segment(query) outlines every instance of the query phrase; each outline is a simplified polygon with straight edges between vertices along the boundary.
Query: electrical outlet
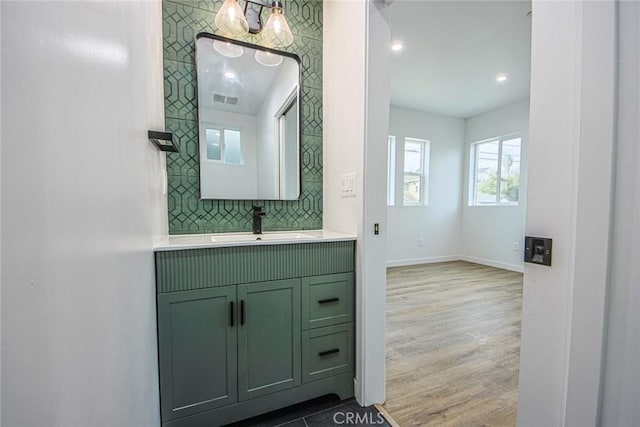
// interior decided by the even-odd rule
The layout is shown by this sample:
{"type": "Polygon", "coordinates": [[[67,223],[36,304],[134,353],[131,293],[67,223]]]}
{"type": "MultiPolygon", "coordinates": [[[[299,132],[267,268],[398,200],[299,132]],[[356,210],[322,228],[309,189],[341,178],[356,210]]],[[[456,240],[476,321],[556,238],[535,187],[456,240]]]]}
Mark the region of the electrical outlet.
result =
{"type": "Polygon", "coordinates": [[[513,242],[512,247],[513,252],[518,252],[519,250],[519,246],[518,242],[513,242]]]}
{"type": "Polygon", "coordinates": [[[418,246],[422,247],[423,245],[424,247],[424,238],[418,238],[417,241],[418,246]]]}

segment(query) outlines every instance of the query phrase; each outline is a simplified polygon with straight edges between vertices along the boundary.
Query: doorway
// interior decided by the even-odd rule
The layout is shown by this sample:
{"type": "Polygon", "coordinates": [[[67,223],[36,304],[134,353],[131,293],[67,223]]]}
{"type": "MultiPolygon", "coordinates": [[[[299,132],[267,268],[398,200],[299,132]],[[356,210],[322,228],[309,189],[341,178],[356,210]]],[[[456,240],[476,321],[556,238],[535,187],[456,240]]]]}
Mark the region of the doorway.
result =
{"type": "Polygon", "coordinates": [[[515,425],[517,398],[522,294],[523,244],[526,204],[531,35],[530,2],[412,2],[396,1],[389,8],[393,51],[391,57],[389,159],[387,182],[387,205],[387,376],[385,409],[402,425],[465,425],[481,421],[489,425],[515,425]]]}

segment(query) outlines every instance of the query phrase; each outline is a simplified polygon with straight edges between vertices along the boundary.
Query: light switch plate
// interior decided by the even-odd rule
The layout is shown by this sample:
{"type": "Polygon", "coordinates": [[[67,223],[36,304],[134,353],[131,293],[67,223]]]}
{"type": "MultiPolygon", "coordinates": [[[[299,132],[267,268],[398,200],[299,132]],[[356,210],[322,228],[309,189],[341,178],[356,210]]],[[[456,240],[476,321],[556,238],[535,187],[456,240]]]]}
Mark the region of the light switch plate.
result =
{"type": "Polygon", "coordinates": [[[356,172],[352,172],[345,174],[341,175],[340,184],[341,182],[341,197],[356,197],[356,172]]]}

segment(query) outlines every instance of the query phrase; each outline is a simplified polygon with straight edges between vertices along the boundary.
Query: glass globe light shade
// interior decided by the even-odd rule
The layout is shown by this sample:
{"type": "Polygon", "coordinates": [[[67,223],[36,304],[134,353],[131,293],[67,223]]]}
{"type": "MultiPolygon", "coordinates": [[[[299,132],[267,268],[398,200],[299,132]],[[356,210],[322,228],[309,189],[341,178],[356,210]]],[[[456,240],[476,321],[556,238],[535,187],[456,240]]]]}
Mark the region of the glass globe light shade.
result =
{"type": "Polygon", "coordinates": [[[215,24],[221,33],[226,36],[239,36],[247,34],[249,29],[248,23],[242,10],[236,0],[225,0],[223,4],[214,19],[215,24]]]}
{"type": "Polygon", "coordinates": [[[264,44],[269,47],[278,48],[283,48],[292,44],[293,38],[290,28],[284,16],[282,8],[278,6],[279,2],[274,2],[274,7],[272,7],[272,12],[268,19],[266,24],[261,32],[264,44]]]}

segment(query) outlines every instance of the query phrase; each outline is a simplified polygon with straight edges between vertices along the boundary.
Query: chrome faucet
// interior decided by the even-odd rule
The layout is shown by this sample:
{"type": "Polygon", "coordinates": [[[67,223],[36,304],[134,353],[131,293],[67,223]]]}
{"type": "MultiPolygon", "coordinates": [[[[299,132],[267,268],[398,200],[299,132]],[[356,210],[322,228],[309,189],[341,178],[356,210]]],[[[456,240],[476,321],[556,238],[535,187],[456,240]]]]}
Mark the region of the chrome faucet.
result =
{"type": "Polygon", "coordinates": [[[266,215],[266,214],[263,210],[262,211],[263,207],[253,205],[252,209],[253,209],[252,213],[253,219],[253,234],[262,234],[262,217],[266,215]]]}

